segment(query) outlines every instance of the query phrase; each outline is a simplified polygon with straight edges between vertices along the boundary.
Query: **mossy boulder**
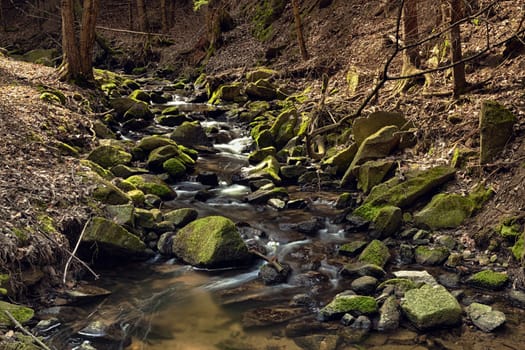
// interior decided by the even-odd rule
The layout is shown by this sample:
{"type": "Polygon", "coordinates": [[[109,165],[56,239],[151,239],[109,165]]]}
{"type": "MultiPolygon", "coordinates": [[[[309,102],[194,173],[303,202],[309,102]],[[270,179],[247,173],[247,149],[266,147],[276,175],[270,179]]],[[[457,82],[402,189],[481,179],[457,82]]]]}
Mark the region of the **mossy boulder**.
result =
{"type": "Polygon", "coordinates": [[[391,170],[394,164],[394,161],[388,160],[379,160],[375,161],[369,161],[359,166],[357,178],[357,187],[363,191],[363,192],[367,193],[375,186],[379,184],[384,180],[386,176],[391,170]]]}
{"type": "Polygon", "coordinates": [[[144,205],[145,199],[145,195],[143,191],[136,189],[138,190],[132,190],[127,192],[127,194],[131,200],[133,204],[137,206],[141,206],[144,205]]]}
{"type": "Polygon", "coordinates": [[[273,136],[269,129],[259,129],[259,130],[253,137],[256,144],[259,149],[266,149],[270,147],[272,147],[275,149],[274,145],[275,141],[273,136]]]}
{"type": "Polygon", "coordinates": [[[128,110],[137,102],[133,99],[128,97],[117,97],[119,98],[114,98],[109,100],[111,108],[115,111],[115,112],[117,120],[121,120],[127,110],[128,110]]]}
{"type": "Polygon", "coordinates": [[[372,297],[368,296],[339,294],[328,304],[319,311],[317,318],[322,321],[327,321],[341,318],[344,314],[349,313],[356,315],[369,315],[378,312],[378,306],[376,300],[372,297]]]}
{"type": "Polygon", "coordinates": [[[336,174],[343,174],[352,162],[356,154],[358,149],[358,144],[354,143],[349,146],[337,152],[337,153],[322,161],[322,165],[326,167],[333,167],[336,174]]]}
{"type": "Polygon", "coordinates": [[[119,164],[111,168],[111,173],[112,173],[116,176],[122,178],[127,178],[134,175],[140,174],[144,174],[148,173],[148,170],[143,168],[131,167],[123,164],[119,164]]]}
{"type": "Polygon", "coordinates": [[[141,139],[137,144],[137,147],[141,149],[146,152],[151,152],[151,151],[160,147],[169,145],[176,146],[178,146],[176,142],[167,137],[162,136],[158,135],[152,135],[150,136],[146,136],[141,139]]]}
{"type": "Polygon", "coordinates": [[[106,217],[114,222],[119,225],[130,227],[134,227],[135,222],[134,218],[135,208],[133,204],[124,204],[122,205],[107,205],[104,209],[106,213],[106,217]]]}
{"type": "Polygon", "coordinates": [[[114,166],[120,164],[129,164],[132,158],[131,154],[118,147],[109,145],[104,145],[96,148],[89,153],[87,159],[97,164],[106,169],[109,169],[114,166]]]}
{"type": "Polygon", "coordinates": [[[148,104],[142,101],[135,101],[135,103],[124,113],[123,117],[123,121],[136,120],[138,119],[143,120],[152,120],[154,116],[153,112],[150,109],[148,104]]]}
{"type": "Polygon", "coordinates": [[[92,195],[94,199],[102,203],[112,205],[121,205],[129,203],[131,199],[126,193],[116,186],[110,182],[103,179],[95,175],[93,178],[97,183],[97,187],[93,191],[92,195]]]}
{"type": "Polygon", "coordinates": [[[184,114],[180,114],[176,115],[161,115],[155,118],[156,122],[160,125],[170,127],[175,127],[180,125],[184,123],[185,122],[189,122],[194,121],[190,117],[184,114]]]}
{"type": "Polygon", "coordinates": [[[140,101],[142,101],[148,103],[150,102],[151,98],[149,94],[143,90],[139,89],[135,89],[129,96],[132,100],[133,99],[140,101]]]}
{"type": "Polygon", "coordinates": [[[281,183],[281,178],[279,174],[280,172],[280,165],[277,159],[272,156],[268,156],[261,162],[251,169],[249,171],[248,179],[266,178],[271,180],[275,183],[281,183]]]}
{"type": "Polygon", "coordinates": [[[102,178],[106,180],[110,180],[114,178],[114,174],[110,171],[102,167],[98,164],[89,160],[85,159],[81,159],[79,163],[88,168],[94,173],[95,173],[102,178]]]}
{"type": "Polygon", "coordinates": [[[258,149],[249,154],[248,159],[248,161],[252,164],[262,162],[266,157],[271,156],[275,157],[276,155],[276,151],[275,147],[271,146],[270,147],[266,147],[264,148],[258,149]]]}
{"type": "Polygon", "coordinates": [[[163,200],[170,200],[175,199],[176,195],[175,191],[162,180],[158,177],[154,175],[148,174],[144,174],[140,175],[135,175],[128,178],[124,181],[131,183],[146,194],[151,194],[155,195],[159,197],[163,200]]]}
{"type": "Polygon", "coordinates": [[[58,50],[53,48],[54,49],[37,49],[31,50],[22,55],[22,59],[27,62],[35,63],[40,64],[51,67],[54,67],[56,63],[60,57],[58,50]]]}
{"type": "Polygon", "coordinates": [[[225,102],[240,102],[244,100],[244,96],[242,92],[242,83],[233,83],[231,84],[225,84],[220,86],[213,94],[208,103],[213,104],[219,104],[225,102]]]}
{"type": "Polygon", "coordinates": [[[269,130],[272,136],[275,143],[276,148],[279,149],[286,145],[287,142],[295,136],[295,132],[294,131],[298,121],[298,114],[296,110],[292,108],[284,110],[275,120],[269,130]]]}
{"type": "Polygon", "coordinates": [[[209,267],[214,267],[235,266],[240,263],[246,263],[250,258],[250,254],[235,225],[230,219],[220,216],[210,216],[193,221],[182,228],[173,239],[172,251],[175,255],[191,265],[209,267]]]}
{"type": "Polygon", "coordinates": [[[398,129],[403,130],[412,125],[401,113],[393,112],[379,111],[370,114],[369,116],[365,117],[356,118],[353,123],[352,128],[352,133],[357,144],[360,145],[367,138],[387,126],[397,126],[398,129]]]}
{"type": "Polygon", "coordinates": [[[438,247],[418,246],[415,250],[415,258],[417,263],[419,264],[428,266],[439,265],[445,262],[450,254],[449,248],[444,247],[438,247]]]}
{"type": "Polygon", "coordinates": [[[375,237],[384,238],[388,237],[396,233],[401,228],[403,216],[401,209],[397,207],[389,205],[380,208],[377,213],[373,221],[373,225],[375,237]]]}
{"type": "Polygon", "coordinates": [[[177,179],[183,177],[186,173],[186,166],[177,158],[170,158],[163,163],[162,167],[165,172],[173,179],[177,179]]]}
{"type": "Polygon", "coordinates": [[[194,148],[200,146],[211,146],[211,143],[207,136],[203,127],[197,120],[193,122],[184,122],[175,129],[170,136],[171,139],[180,144],[185,146],[194,148]]]}
{"type": "Polygon", "coordinates": [[[94,248],[93,243],[96,243],[95,250],[102,249],[106,251],[111,255],[115,256],[116,255],[132,259],[146,255],[146,246],[142,240],[137,236],[131,233],[121,226],[107,219],[100,217],[95,217],[90,222],[86,228],[81,241],[89,246],[94,248]]]}
{"type": "Polygon", "coordinates": [[[356,167],[368,161],[386,157],[395,149],[399,143],[400,137],[396,132],[399,130],[397,126],[385,126],[385,127],[366,138],[360,145],[357,152],[350,165],[346,171],[341,181],[341,186],[346,186],[356,175],[356,167]]]}
{"type": "Polygon", "coordinates": [[[163,171],[163,164],[169,159],[174,158],[179,156],[181,152],[177,146],[171,145],[165,145],[167,146],[162,146],[151,151],[149,155],[146,163],[148,168],[153,171],[159,172],[163,171]]]}
{"type": "Polygon", "coordinates": [[[361,252],[365,247],[368,243],[366,241],[356,240],[358,241],[354,241],[347,243],[341,245],[338,251],[339,254],[346,256],[355,256],[361,252]]]}
{"type": "Polygon", "coordinates": [[[32,319],[34,315],[34,310],[28,307],[21,305],[17,305],[2,301],[0,301],[0,326],[5,327],[10,327],[14,326],[14,325],[10,318],[6,315],[6,311],[10,313],[16,320],[22,324],[26,323],[32,319]]]}
{"type": "Polygon", "coordinates": [[[419,288],[406,291],[404,298],[401,303],[401,309],[409,320],[419,329],[425,329],[456,325],[461,322],[462,308],[454,296],[447,291],[445,287],[438,285],[432,286],[425,284],[419,288]]]}
{"type": "Polygon", "coordinates": [[[494,101],[484,101],[481,106],[480,123],[480,163],[483,164],[493,161],[508,143],[513,134],[513,127],[517,120],[516,116],[500,104],[494,101]]]}
{"type": "Polygon", "coordinates": [[[246,76],[246,80],[249,82],[256,82],[260,80],[261,79],[270,79],[276,77],[279,73],[279,72],[268,68],[262,67],[260,67],[256,69],[247,73],[246,76]]]}
{"type": "Polygon", "coordinates": [[[506,273],[491,271],[493,270],[485,270],[477,273],[469,277],[466,282],[473,287],[491,290],[499,290],[503,289],[506,285],[509,279],[508,275],[506,273]]]}
{"type": "Polygon", "coordinates": [[[136,208],[134,212],[134,217],[136,226],[147,229],[153,229],[156,225],[158,223],[162,220],[162,214],[159,209],[154,209],[148,210],[146,209],[136,208]]]}
{"type": "Polygon", "coordinates": [[[443,184],[454,178],[455,173],[455,169],[444,166],[438,166],[427,170],[407,172],[405,175],[405,182],[396,177],[374,187],[363,204],[354,211],[354,214],[369,220],[373,220],[376,216],[380,208],[389,205],[397,206],[403,209],[412,205],[419,199],[443,184]]]}
{"type": "Polygon", "coordinates": [[[391,257],[388,247],[382,242],[378,240],[374,240],[370,242],[359,256],[358,261],[363,264],[373,264],[378,266],[382,268],[386,265],[386,263],[391,257]]]}
{"type": "Polygon", "coordinates": [[[195,209],[191,208],[180,208],[164,213],[163,219],[172,223],[177,227],[182,227],[193,221],[198,218],[198,213],[195,209]]]}
{"type": "Polygon", "coordinates": [[[250,83],[246,86],[246,93],[249,98],[256,100],[272,100],[276,99],[278,93],[276,87],[266,79],[261,79],[257,81],[250,83]]]}

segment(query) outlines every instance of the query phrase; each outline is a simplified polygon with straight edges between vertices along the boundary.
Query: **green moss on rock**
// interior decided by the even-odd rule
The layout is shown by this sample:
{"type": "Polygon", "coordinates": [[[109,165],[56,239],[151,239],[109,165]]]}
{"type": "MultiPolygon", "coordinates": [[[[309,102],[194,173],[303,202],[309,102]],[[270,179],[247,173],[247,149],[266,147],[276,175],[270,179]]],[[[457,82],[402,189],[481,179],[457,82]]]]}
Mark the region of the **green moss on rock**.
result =
{"type": "Polygon", "coordinates": [[[248,249],[241,237],[234,223],[230,220],[221,216],[210,216],[193,221],[182,228],[173,239],[173,243],[172,250],[176,256],[192,265],[209,267],[224,266],[234,266],[241,262],[246,262],[250,256],[248,249]]]}
{"type": "MultiPolygon", "coordinates": [[[[146,248],[144,242],[137,236],[131,233],[121,226],[111,221],[101,217],[95,217],[90,222],[86,228],[82,241],[85,242],[95,242],[99,244],[105,244],[107,245],[129,253],[144,253],[146,248]]],[[[132,259],[134,256],[130,256],[132,259]]]]}
{"type": "Polygon", "coordinates": [[[146,194],[152,194],[158,196],[164,200],[171,200],[175,198],[176,194],[174,190],[163,181],[155,175],[147,174],[141,175],[135,175],[128,178],[124,181],[131,183],[146,194]]]}
{"type": "Polygon", "coordinates": [[[363,264],[373,264],[383,268],[388,260],[389,260],[391,255],[387,246],[382,242],[378,240],[372,240],[367,246],[359,256],[358,261],[363,264]]]}
{"type": "Polygon", "coordinates": [[[377,302],[373,297],[356,295],[338,295],[328,304],[319,311],[318,318],[322,321],[326,321],[341,318],[346,313],[351,313],[355,315],[370,314],[377,312],[378,308],[377,302]]]}
{"type": "Polygon", "coordinates": [[[147,152],[151,152],[151,151],[160,147],[169,145],[176,146],[178,146],[176,142],[167,137],[162,136],[158,135],[153,135],[149,136],[145,136],[137,143],[137,147],[147,152]]]}
{"type": "Polygon", "coordinates": [[[118,147],[109,145],[104,145],[98,147],[91,151],[87,158],[89,160],[97,164],[106,169],[108,169],[119,164],[129,164],[132,158],[132,155],[118,147]]]}
{"type": "Polygon", "coordinates": [[[479,288],[493,290],[499,290],[505,287],[509,279],[507,274],[490,270],[485,270],[477,273],[473,275],[467,279],[467,283],[472,286],[479,288]]]}
{"type": "Polygon", "coordinates": [[[15,326],[5,313],[6,311],[10,313],[16,320],[22,324],[26,323],[32,319],[34,315],[34,310],[28,307],[20,305],[17,305],[2,301],[0,301],[0,326],[6,326],[4,327],[15,326]]]}
{"type": "Polygon", "coordinates": [[[162,166],[165,172],[168,173],[171,178],[176,179],[181,177],[185,175],[186,173],[186,166],[177,158],[172,158],[165,161],[162,166]]]}

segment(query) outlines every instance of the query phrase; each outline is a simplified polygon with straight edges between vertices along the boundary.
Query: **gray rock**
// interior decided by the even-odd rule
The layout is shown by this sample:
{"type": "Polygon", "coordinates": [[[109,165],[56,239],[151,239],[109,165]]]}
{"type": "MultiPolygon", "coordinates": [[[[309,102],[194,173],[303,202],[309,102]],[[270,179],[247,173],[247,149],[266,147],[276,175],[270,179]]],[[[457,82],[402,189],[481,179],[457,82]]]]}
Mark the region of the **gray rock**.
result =
{"type": "Polygon", "coordinates": [[[353,277],[368,276],[372,276],[378,278],[383,278],[387,273],[380,267],[374,264],[352,263],[344,266],[343,270],[340,272],[344,276],[353,277]]]}
{"type": "Polygon", "coordinates": [[[432,266],[441,264],[446,261],[450,253],[447,247],[436,247],[420,246],[415,249],[415,259],[418,264],[432,266]]]}
{"type": "Polygon", "coordinates": [[[462,309],[457,300],[443,286],[439,285],[431,286],[426,284],[419,288],[408,290],[405,294],[405,298],[401,304],[401,309],[410,321],[419,329],[426,329],[444,326],[450,326],[458,324],[461,320],[462,309]]]}
{"type": "Polygon", "coordinates": [[[513,305],[514,305],[522,309],[525,309],[525,292],[518,290],[511,290],[508,294],[508,296],[513,305]]]}
{"type": "Polygon", "coordinates": [[[367,316],[361,315],[355,319],[355,320],[351,325],[351,327],[354,329],[365,330],[370,330],[372,326],[372,322],[371,321],[367,316]]]}
{"type": "Polygon", "coordinates": [[[490,332],[505,323],[506,319],[504,312],[493,310],[490,306],[482,304],[476,303],[471,303],[466,309],[467,316],[471,319],[475,326],[485,332],[490,332]]]}
{"type": "Polygon", "coordinates": [[[357,294],[364,295],[369,295],[373,294],[375,290],[378,283],[378,281],[375,277],[369,276],[364,276],[356,279],[351,283],[351,289],[357,293],[357,294]]]}
{"type": "Polygon", "coordinates": [[[389,296],[384,302],[379,311],[380,317],[376,328],[380,331],[388,331],[397,329],[399,326],[400,316],[400,312],[398,306],[397,299],[393,296],[389,296]]]}
{"type": "Polygon", "coordinates": [[[350,326],[356,319],[354,316],[348,313],[345,313],[341,319],[340,323],[345,326],[350,326]]]}
{"type": "Polygon", "coordinates": [[[283,267],[283,270],[279,271],[271,264],[266,264],[262,266],[259,271],[258,275],[262,280],[265,285],[271,285],[278,284],[286,282],[292,270],[289,264],[284,263],[279,264],[283,267]]]}
{"type": "Polygon", "coordinates": [[[400,244],[399,249],[399,259],[401,263],[407,265],[412,263],[414,259],[414,255],[413,248],[411,245],[407,244],[400,244]]]}
{"type": "Polygon", "coordinates": [[[433,286],[438,284],[434,277],[426,271],[415,271],[403,270],[401,271],[397,271],[393,272],[394,276],[397,278],[402,278],[411,280],[417,284],[422,284],[424,283],[433,286]]]}

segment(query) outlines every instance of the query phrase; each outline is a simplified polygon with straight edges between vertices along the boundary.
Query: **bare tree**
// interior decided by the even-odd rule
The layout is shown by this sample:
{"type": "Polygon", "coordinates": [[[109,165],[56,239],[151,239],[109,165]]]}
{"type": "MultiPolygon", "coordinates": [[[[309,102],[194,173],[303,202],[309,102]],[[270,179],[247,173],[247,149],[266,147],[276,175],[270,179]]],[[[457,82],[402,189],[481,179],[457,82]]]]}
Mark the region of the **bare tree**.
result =
{"type": "Polygon", "coordinates": [[[303,34],[302,22],[301,19],[299,6],[297,0],[291,0],[293,12],[295,25],[297,39],[301,54],[302,58],[305,62],[308,58],[308,54],[307,52],[303,34]]]}
{"type": "Polygon", "coordinates": [[[99,0],[83,0],[82,15],[80,30],[78,29],[75,20],[75,13],[73,0],[61,0],[62,30],[62,41],[63,59],[59,71],[61,78],[67,80],[72,80],[81,83],[89,81],[93,79],[92,61],[93,57],[93,48],[95,41],[95,29],[99,6],[99,0]]]}
{"type": "Polygon", "coordinates": [[[0,0],[0,24],[3,31],[6,31],[6,27],[5,18],[3,14],[3,2],[4,1],[0,0]]]}
{"type": "MultiPolygon", "coordinates": [[[[410,45],[417,41],[419,36],[418,31],[418,9],[417,11],[418,0],[405,0],[403,8],[403,40],[405,45],[410,45]]],[[[413,67],[419,67],[420,62],[418,49],[417,45],[404,51],[404,63],[413,67]]]]}
{"type": "Polygon", "coordinates": [[[163,33],[167,33],[169,28],[168,19],[168,6],[167,1],[169,0],[162,0],[160,1],[161,13],[161,25],[162,31],[163,33]]]}
{"type": "Polygon", "coordinates": [[[465,74],[465,65],[462,60],[461,37],[460,26],[457,22],[463,18],[463,11],[462,0],[451,0],[450,5],[450,22],[452,26],[450,33],[451,49],[451,62],[453,65],[453,74],[454,84],[453,91],[454,97],[458,97],[465,89],[467,85],[465,74]]]}

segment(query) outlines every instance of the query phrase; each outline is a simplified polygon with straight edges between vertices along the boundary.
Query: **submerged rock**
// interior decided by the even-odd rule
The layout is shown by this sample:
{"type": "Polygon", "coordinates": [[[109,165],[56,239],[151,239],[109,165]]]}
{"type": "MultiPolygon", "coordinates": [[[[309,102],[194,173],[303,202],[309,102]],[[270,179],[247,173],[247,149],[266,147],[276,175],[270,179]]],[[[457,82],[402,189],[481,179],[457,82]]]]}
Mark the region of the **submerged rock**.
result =
{"type": "Polygon", "coordinates": [[[506,317],[504,313],[500,311],[493,310],[490,306],[482,304],[476,303],[471,303],[466,309],[467,316],[471,319],[475,326],[485,332],[490,332],[502,325],[506,321],[506,317]]]}
{"type": "Polygon", "coordinates": [[[262,266],[259,271],[258,275],[262,280],[265,285],[271,285],[278,284],[286,282],[292,270],[289,264],[284,263],[280,263],[282,270],[278,271],[274,265],[270,264],[266,264],[262,266]]]}
{"type": "Polygon", "coordinates": [[[173,239],[173,253],[183,260],[192,265],[208,267],[234,266],[240,263],[244,263],[250,260],[251,256],[234,223],[230,220],[221,216],[211,216],[195,220],[182,228],[173,239]]]}
{"type": "Polygon", "coordinates": [[[404,313],[411,322],[419,329],[426,329],[444,326],[452,326],[458,324],[461,320],[462,309],[455,297],[451,294],[442,286],[438,285],[432,286],[425,284],[417,289],[411,289],[406,292],[404,300],[401,303],[401,307],[404,313]]]}

